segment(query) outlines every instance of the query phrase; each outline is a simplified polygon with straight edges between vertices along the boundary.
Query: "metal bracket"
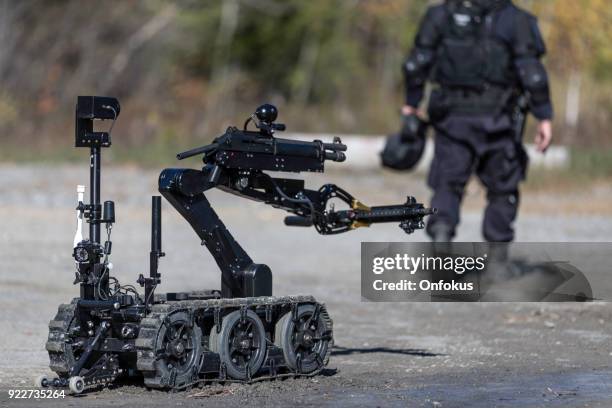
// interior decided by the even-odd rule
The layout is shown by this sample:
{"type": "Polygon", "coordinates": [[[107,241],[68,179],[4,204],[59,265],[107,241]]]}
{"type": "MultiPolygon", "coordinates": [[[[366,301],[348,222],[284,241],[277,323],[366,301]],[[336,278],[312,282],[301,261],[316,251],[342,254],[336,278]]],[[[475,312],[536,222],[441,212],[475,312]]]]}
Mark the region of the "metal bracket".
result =
{"type": "Polygon", "coordinates": [[[272,310],[273,306],[268,304],[265,308],[265,319],[266,323],[271,323],[272,321],[272,310]]]}
{"type": "Polygon", "coordinates": [[[251,381],[252,377],[251,369],[250,364],[247,364],[246,367],[246,375],[247,381],[251,381]]]}
{"type": "Polygon", "coordinates": [[[214,310],[213,314],[214,324],[215,325],[217,334],[220,333],[221,329],[221,325],[222,323],[220,315],[220,310],[217,306],[214,310]]]}
{"type": "Polygon", "coordinates": [[[246,323],[247,309],[247,307],[245,306],[241,306],[240,311],[240,323],[242,324],[246,323]]]}
{"type": "Polygon", "coordinates": [[[170,373],[170,375],[168,379],[168,385],[172,387],[176,384],[177,371],[176,368],[173,368],[170,373]]]}
{"type": "Polygon", "coordinates": [[[320,304],[317,303],[315,306],[315,310],[314,310],[312,315],[310,319],[309,320],[309,327],[313,322],[318,325],[318,322],[320,314],[321,308],[320,304]]]}
{"type": "Polygon", "coordinates": [[[222,380],[228,379],[227,378],[227,370],[226,365],[223,361],[220,365],[219,375],[219,379],[222,380]]]}
{"type": "Polygon", "coordinates": [[[85,348],[85,350],[79,359],[71,369],[70,372],[70,376],[74,376],[79,375],[81,370],[92,354],[97,344],[100,340],[104,336],[106,331],[110,328],[111,324],[106,321],[102,321],[98,327],[94,338],[90,340],[85,348]]]}
{"type": "Polygon", "coordinates": [[[187,327],[192,328],[195,324],[195,311],[192,309],[188,309],[184,310],[188,313],[189,317],[188,322],[189,326],[187,327]]]}
{"type": "Polygon", "coordinates": [[[197,366],[192,367],[192,372],[191,381],[197,381],[199,377],[199,371],[198,367],[202,366],[201,365],[201,361],[200,359],[200,364],[197,366]]]}
{"type": "Polygon", "coordinates": [[[298,321],[298,308],[296,303],[292,303],[291,306],[292,321],[295,323],[299,322],[298,321]]]}
{"type": "Polygon", "coordinates": [[[319,369],[320,368],[324,366],[324,362],[320,354],[317,353],[315,359],[317,363],[319,369]]]}
{"type": "Polygon", "coordinates": [[[298,353],[296,356],[296,373],[301,374],[303,373],[302,366],[302,357],[301,353],[298,353]]]}
{"type": "Polygon", "coordinates": [[[269,375],[272,377],[276,376],[277,372],[276,365],[274,358],[271,358],[269,364],[269,375]]]}

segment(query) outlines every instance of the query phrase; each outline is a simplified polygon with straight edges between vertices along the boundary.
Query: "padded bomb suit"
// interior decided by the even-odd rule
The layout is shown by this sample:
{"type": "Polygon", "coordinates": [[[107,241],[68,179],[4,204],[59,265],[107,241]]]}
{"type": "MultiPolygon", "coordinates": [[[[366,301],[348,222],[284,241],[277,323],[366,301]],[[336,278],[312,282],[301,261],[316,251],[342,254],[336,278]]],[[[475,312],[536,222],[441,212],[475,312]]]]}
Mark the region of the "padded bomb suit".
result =
{"type": "Polygon", "coordinates": [[[546,50],[535,17],[518,8],[509,0],[447,0],[444,4],[430,7],[423,20],[415,41],[415,45],[403,68],[406,86],[406,105],[417,107],[423,96],[424,85],[429,79],[438,86],[431,94],[429,106],[430,119],[436,130],[435,151],[428,182],[433,191],[432,206],[438,208],[438,213],[430,218],[426,231],[434,238],[439,237],[440,231],[450,239],[455,235],[464,188],[471,174],[475,172],[486,188],[488,201],[483,224],[483,235],[488,242],[508,242],[514,239],[513,223],[516,217],[519,200],[519,184],[525,178],[527,163],[526,155],[511,115],[520,94],[525,93],[529,95],[531,113],[540,120],[551,119],[553,114],[546,71],[540,61],[546,50]]]}

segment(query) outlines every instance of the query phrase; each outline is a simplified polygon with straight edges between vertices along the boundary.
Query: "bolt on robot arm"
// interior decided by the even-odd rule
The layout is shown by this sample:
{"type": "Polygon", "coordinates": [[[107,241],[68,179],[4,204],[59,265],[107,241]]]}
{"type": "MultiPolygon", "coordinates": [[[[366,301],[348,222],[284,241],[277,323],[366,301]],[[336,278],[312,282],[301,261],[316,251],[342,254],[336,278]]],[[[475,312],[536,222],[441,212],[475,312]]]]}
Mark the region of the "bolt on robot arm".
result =
{"type": "Polygon", "coordinates": [[[337,137],[332,144],[316,140],[311,142],[276,138],[273,133],[286,129],[284,125],[275,122],[278,112],[273,105],[262,105],[245,123],[243,131],[232,127],[210,144],[177,155],[178,160],[202,154],[205,165],[201,171],[190,169],[166,169],[161,173],[159,183],[160,191],[191,225],[212,254],[222,271],[222,297],[262,296],[271,294],[271,274],[267,266],[255,264],[233,238],[210,205],[203,193],[214,187],[239,196],[259,201],[294,214],[285,218],[285,224],[291,226],[313,226],[321,234],[336,234],[380,222],[399,222],[402,229],[408,233],[423,227],[423,217],[433,213],[410,196],[405,204],[373,207],[365,206],[344,190],[332,184],[325,185],[317,190],[306,189],[303,180],[275,178],[264,171],[295,172],[323,172],[325,160],[340,162],[345,160],[346,147],[337,137]],[[333,198],[347,203],[348,209],[336,210],[331,202],[333,198]],[[259,131],[248,131],[249,122],[254,122],[259,131]]]}

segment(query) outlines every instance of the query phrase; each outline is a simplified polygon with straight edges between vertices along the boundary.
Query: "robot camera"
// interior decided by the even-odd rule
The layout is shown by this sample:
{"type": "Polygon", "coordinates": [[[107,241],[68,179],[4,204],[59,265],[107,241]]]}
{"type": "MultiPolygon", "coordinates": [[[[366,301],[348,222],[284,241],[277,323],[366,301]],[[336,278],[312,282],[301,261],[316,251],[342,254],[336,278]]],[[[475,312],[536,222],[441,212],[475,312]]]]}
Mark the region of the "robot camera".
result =
{"type": "Polygon", "coordinates": [[[263,104],[256,109],[255,114],[256,116],[262,123],[269,124],[273,123],[277,118],[278,116],[278,109],[274,105],[268,104],[263,104]]]}

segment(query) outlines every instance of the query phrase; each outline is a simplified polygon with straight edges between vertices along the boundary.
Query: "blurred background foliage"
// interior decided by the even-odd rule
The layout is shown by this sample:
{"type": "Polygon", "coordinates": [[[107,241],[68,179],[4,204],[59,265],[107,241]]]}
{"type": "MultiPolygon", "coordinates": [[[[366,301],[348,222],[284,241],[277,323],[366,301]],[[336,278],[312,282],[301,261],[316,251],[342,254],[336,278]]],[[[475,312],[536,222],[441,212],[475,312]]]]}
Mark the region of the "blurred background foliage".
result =
{"type": "MultiPolygon", "coordinates": [[[[239,124],[262,101],[277,103],[291,131],[318,131],[362,134],[391,132],[399,126],[398,110],[402,102],[401,64],[409,50],[419,21],[427,6],[436,2],[423,0],[185,0],[173,2],[158,0],[111,0],[101,3],[90,0],[0,0],[0,137],[4,160],[17,158],[41,159],[40,148],[50,160],[71,157],[72,111],[77,94],[105,94],[118,96],[124,109],[115,129],[113,157],[120,160],[135,156],[143,162],[154,162],[181,149],[206,142],[230,124],[239,124]]],[[[549,51],[546,62],[551,73],[556,111],[555,131],[559,142],[584,150],[609,151],[612,144],[612,9],[607,0],[515,0],[517,4],[537,14],[549,51]]],[[[606,154],[602,162],[612,162],[612,154],[606,154]]]]}

